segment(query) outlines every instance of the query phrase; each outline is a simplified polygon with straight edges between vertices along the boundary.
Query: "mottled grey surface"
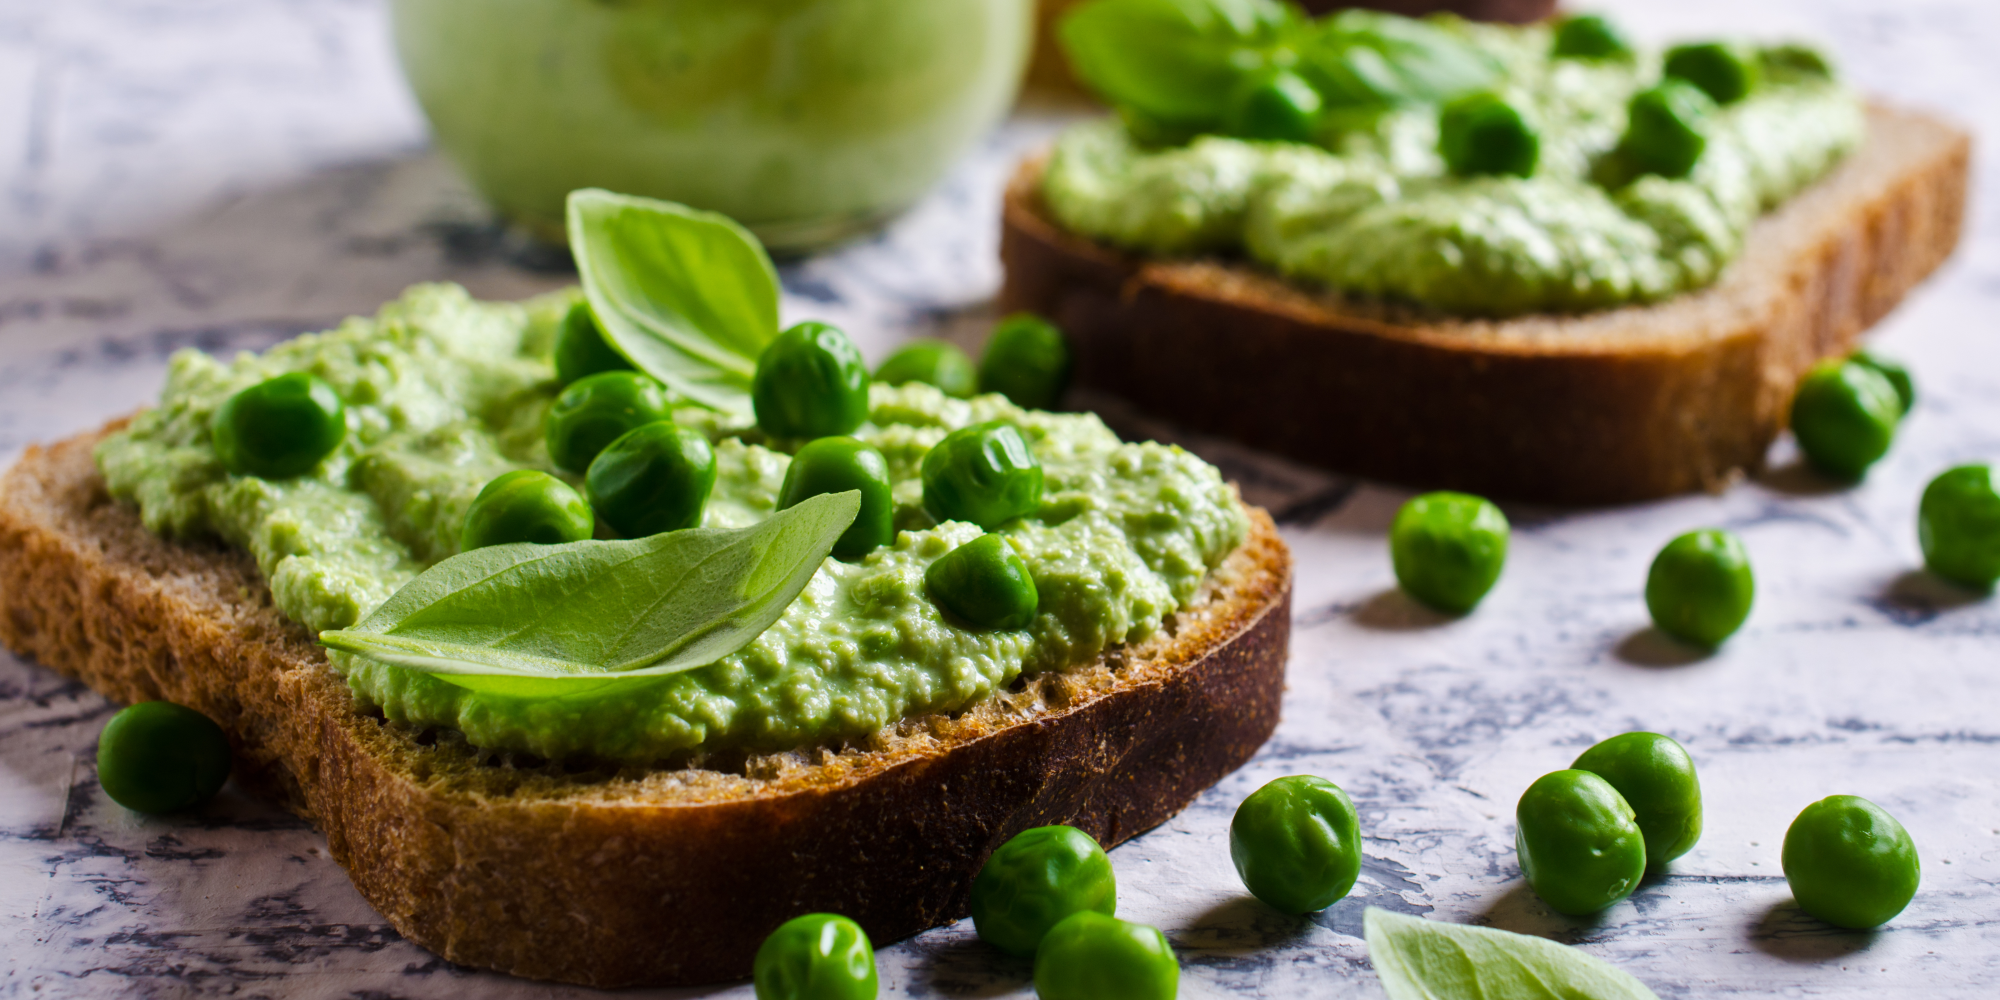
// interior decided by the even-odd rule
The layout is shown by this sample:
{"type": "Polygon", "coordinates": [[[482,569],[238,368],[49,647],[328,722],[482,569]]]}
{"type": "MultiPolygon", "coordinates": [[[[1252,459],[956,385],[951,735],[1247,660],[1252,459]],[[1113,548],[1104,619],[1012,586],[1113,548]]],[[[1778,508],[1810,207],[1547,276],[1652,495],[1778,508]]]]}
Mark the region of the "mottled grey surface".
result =
{"type": "MultiPolygon", "coordinates": [[[[1382,535],[1403,491],[1340,479],[1195,441],[1281,517],[1300,564],[1285,723],[1262,755],[1175,820],[1116,851],[1122,915],[1159,924],[1182,953],[1184,996],[1380,996],[1357,932],[1364,905],[1494,925],[1582,944],[1673,998],[1722,995],[1981,996],[2000,978],[2000,722],[2000,602],[1955,591],[1918,571],[1913,509],[1926,478],[1956,461],[2000,456],[2000,216],[1982,199],[1960,256],[1880,328],[1877,343],[1911,361],[1924,395],[1891,455],[1861,488],[1835,491],[1800,470],[1781,441],[1770,474],[1719,494],[1595,512],[1509,508],[1517,529],[1506,576],[1476,615],[1447,621],[1412,606],[1393,589],[1382,535]],[[1526,785],[1597,739],[1634,727],[1674,734],[1698,759],[1708,803],[1708,829],[1696,851],[1595,922],[1553,916],[1523,889],[1512,849],[1512,803],[1526,785]],[[1325,775],[1348,789],[1361,809],[1369,859],[1354,896],[1309,921],[1280,917],[1243,895],[1226,858],[1230,810],[1263,780],[1294,771],[1325,775]],[[1901,817],[1923,852],[1924,889],[1903,916],[1873,935],[1836,932],[1793,909],[1777,861],[1785,826],[1805,803],[1829,793],[1864,794],[1901,817]],[[1652,552],[1678,531],[1716,523],[1740,532],[1753,552],[1761,589],[1749,626],[1718,655],[1698,658],[1647,630],[1640,585],[1652,552]]],[[[0,463],[27,443],[77,432],[150,399],[172,348],[246,349],[375,305],[416,279],[458,279],[483,296],[520,296],[568,280],[542,255],[507,240],[424,144],[422,126],[396,78],[374,0],[71,0],[0,7],[0,463]]],[[[232,789],[195,815],[148,820],[106,801],[93,778],[94,738],[113,707],[75,684],[0,653],[0,987],[11,995],[430,997],[583,995],[451,966],[401,939],[358,897],[310,827],[232,789]]],[[[874,356],[912,332],[977,337],[994,286],[995,194],[1010,161],[1057,124],[1046,114],[1018,118],[915,211],[877,238],[786,269],[786,315],[842,321],[874,356]]],[[[1870,90],[1951,113],[1989,137],[2000,133],[2000,10],[1988,1],[1615,4],[1614,10],[1651,38],[1729,31],[1826,39],[1870,90]]],[[[1026,996],[1027,966],[995,957],[961,924],[883,949],[885,996],[1026,996]]]]}

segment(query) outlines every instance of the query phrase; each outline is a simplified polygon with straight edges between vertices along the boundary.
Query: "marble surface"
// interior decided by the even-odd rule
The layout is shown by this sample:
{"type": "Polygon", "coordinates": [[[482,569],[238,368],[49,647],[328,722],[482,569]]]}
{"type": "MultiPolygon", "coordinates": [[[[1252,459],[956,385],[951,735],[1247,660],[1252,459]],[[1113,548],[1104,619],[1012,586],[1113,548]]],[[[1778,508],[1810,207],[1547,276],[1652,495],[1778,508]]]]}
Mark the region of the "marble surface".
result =
{"type": "MultiPolygon", "coordinates": [[[[1508,507],[1517,529],[1506,576],[1477,614],[1451,621],[1414,607],[1393,588],[1383,533],[1405,491],[1310,471],[1209,441],[1192,441],[1279,515],[1300,564],[1285,722],[1259,757],[1176,819],[1115,851],[1123,916],[1160,925],[1182,955],[1184,996],[1381,996],[1358,932],[1365,905],[1552,936],[1615,962],[1666,996],[1983,996],[2000,980],[2000,727],[2000,600],[1974,598],[1921,573],[1912,520],[1921,484],[1950,463],[2000,456],[2000,213],[1980,198],[1960,255],[1877,330],[1877,344],[1911,362],[1923,395],[1891,454],[1862,487],[1838,491],[1804,473],[1781,440],[1768,473],[1717,494],[1600,511],[1508,507]],[[1595,921],[1554,916],[1523,888],[1512,848],[1512,804],[1529,782],[1603,737],[1638,727],[1674,734],[1697,758],[1707,799],[1707,832],[1692,854],[1595,921]],[[1285,919],[1245,896],[1227,861],[1226,828],[1235,803],[1266,779],[1300,771],[1328,776],[1351,792],[1362,813],[1368,860],[1352,897],[1308,920],[1285,919]],[[1866,795],[1901,817],[1921,848],[1924,888],[1898,920],[1874,934],[1836,932],[1791,905],[1777,859],[1786,824],[1806,803],[1833,792],[1866,795]],[[1678,531],[1722,524],[1746,539],[1759,575],[1758,603],[1746,629],[1715,656],[1695,656],[1647,629],[1640,587],[1651,554],[1678,531]]],[[[520,296],[571,280],[557,260],[508,238],[434,154],[393,66],[378,0],[74,0],[0,6],[0,463],[29,443],[85,430],[152,397],[173,348],[251,349],[374,306],[417,279],[458,280],[485,297],[520,296]]],[[[95,735],[115,706],[60,676],[0,653],[0,991],[11,996],[502,997],[588,994],[455,967],[403,940],[358,896],[310,826],[231,789],[196,814],[144,819],[107,801],[93,777],[95,735]]],[[[975,340],[991,315],[997,185],[1014,157],[1049,136],[1061,114],[1026,111],[983,145],[926,201],[878,237],[785,268],[785,315],[842,322],[872,356],[919,332],[975,340]]],[[[1731,31],[1820,38],[1870,91],[1951,114],[1987,137],[2000,134],[2000,9],[1989,2],[1813,0],[1604,4],[1649,38],[1731,31]]],[[[1028,996],[1027,965],[995,957],[961,922],[882,949],[883,996],[1028,996]]],[[[1978,191],[1998,190],[1992,162],[1980,158],[1978,191]]],[[[742,985],[658,995],[750,995],[742,985]]]]}

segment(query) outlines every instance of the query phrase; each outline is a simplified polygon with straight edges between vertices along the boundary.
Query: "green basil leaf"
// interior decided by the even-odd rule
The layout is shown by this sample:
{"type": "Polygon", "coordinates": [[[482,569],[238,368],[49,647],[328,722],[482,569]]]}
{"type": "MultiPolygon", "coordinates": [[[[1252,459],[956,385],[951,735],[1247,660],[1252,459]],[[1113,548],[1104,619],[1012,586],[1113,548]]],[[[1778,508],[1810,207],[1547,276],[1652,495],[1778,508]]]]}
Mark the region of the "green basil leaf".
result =
{"type": "Polygon", "coordinates": [[[584,290],[608,342],[638,368],[700,405],[738,415],[749,414],[749,389],[759,354],[778,332],[779,285],[774,266],[756,237],[728,217],[673,203],[592,189],[572,191],[567,202],[568,236],[584,290]]]}
{"type": "Polygon", "coordinates": [[[1425,21],[1361,10],[1348,10],[1324,20],[1314,34],[1299,47],[1300,69],[1330,107],[1440,102],[1493,85],[1503,69],[1496,59],[1438,26],[1425,21]]]}
{"type": "Polygon", "coordinates": [[[1364,930],[1370,958],[1391,1000],[1458,1000],[1475,997],[1484,1000],[1659,1000],[1655,994],[1632,976],[1580,950],[1544,939],[1500,930],[1433,921],[1370,907],[1364,912],[1364,930]]]}
{"type": "Polygon", "coordinates": [[[1273,0],[1094,0],[1071,9],[1058,26],[1058,38],[1074,72],[1108,102],[1171,126],[1200,129],[1219,124],[1231,94],[1243,78],[1283,59],[1283,48],[1302,23],[1294,9],[1273,0]]]}
{"type": "Polygon", "coordinates": [[[860,509],[860,491],[815,496],[744,530],[690,529],[631,540],[489,546],[451,557],[426,570],[353,628],[321,632],[320,641],[328,647],[427,673],[474,690],[530,697],[570,696],[677,673],[716,662],[754,640],[779,617],[822,564],[860,509]]]}

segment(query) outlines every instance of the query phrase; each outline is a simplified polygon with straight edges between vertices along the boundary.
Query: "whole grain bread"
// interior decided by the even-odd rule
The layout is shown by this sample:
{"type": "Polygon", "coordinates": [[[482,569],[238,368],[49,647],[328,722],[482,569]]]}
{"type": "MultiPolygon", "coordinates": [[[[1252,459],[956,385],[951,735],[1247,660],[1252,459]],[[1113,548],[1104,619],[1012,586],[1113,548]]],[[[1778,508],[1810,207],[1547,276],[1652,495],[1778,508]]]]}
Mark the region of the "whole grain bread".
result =
{"type": "Polygon", "coordinates": [[[1624,502],[1722,486],[1742,470],[1756,470],[1785,419],[1797,378],[1817,359],[1844,351],[1953,252],[1966,208],[1969,136],[1936,118],[1877,106],[1870,109],[1865,143],[1830,174],[1756,223],[1743,254],[1714,286],[1660,303],[1576,316],[1535,316],[1493,321],[1440,318],[1351,300],[1291,283],[1236,259],[1160,260],[1136,257],[1065,231],[1052,219],[1038,194],[1043,160],[1024,161],[1005,195],[1001,252],[1006,272],[1002,306],[1041,312],[1062,327],[1076,353],[1078,381],[1191,429],[1218,434],[1333,469],[1430,488],[1457,488],[1499,497],[1569,503],[1624,502]]]}
{"type": "Polygon", "coordinates": [[[1071,671],[1028,678],[961,713],[909,719],[860,743],[766,755],[712,754],[649,769],[548,761],[472,748],[456,733],[407,728],[360,707],[306,631],[278,613],[252,559],[218,544],[168,542],[145,531],[134,509],[111,500],[89,454],[105,430],[28,452],[0,481],[0,642],[121,702],[166,698],[204,711],[230,733],[240,784],[274,796],[316,823],[364,896],[405,936],[453,961],[526,976],[601,986],[692,984],[746,977],[756,945],[781,921],[812,910],[847,913],[881,944],[964,916],[971,879],[993,848],[1029,826],[1071,822],[1111,846],[1163,822],[1256,752],[1277,723],[1290,624],[1290,555],[1265,513],[1250,507],[1251,535],[1160,634],[1071,671]]]}

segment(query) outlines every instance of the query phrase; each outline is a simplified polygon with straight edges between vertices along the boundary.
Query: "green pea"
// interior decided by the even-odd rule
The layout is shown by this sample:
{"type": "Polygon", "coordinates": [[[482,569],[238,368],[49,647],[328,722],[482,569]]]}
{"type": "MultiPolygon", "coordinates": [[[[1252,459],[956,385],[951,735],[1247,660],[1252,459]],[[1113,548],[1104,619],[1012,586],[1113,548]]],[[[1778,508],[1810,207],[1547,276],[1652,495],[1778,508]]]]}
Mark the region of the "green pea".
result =
{"type": "Polygon", "coordinates": [[[1158,929],[1088,910],[1073,914],[1051,929],[1035,955],[1034,980],[1036,995],[1041,1000],[1170,1000],[1177,995],[1179,972],[1178,962],[1164,935],[1158,929]]]}
{"type": "Polygon", "coordinates": [[[1110,862],[1095,838],[1072,826],[1057,825],[1028,829],[1008,840],[989,857],[971,885],[969,904],[976,931],[983,940],[1008,953],[1024,957],[1035,954],[1045,935],[1056,925],[1080,911],[1108,916],[1116,910],[1116,882],[1110,862]]]}
{"type": "Polygon", "coordinates": [[[1647,607],[1657,628],[1681,640],[1714,648],[1738,630],[1747,617],[1754,599],[1755,585],[1747,551],[1736,536],[1721,529],[1702,529],[1677,536],[1659,552],[1650,567],[1645,592],[1647,607]]]}
{"type": "Polygon", "coordinates": [[[1888,451],[1902,413],[1901,400],[1892,382],[1875,368],[1841,359],[1830,359],[1814,365],[1801,380],[1789,411],[1792,430],[1806,459],[1816,470],[1844,480],[1857,480],[1888,451]]]}
{"type": "Polygon", "coordinates": [[[921,382],[934,386],[950,396],[966,399],[977,391],[977,372],[970,358],[958,347],[946,341],[922,338],[908,342],[896,351],[879,366],[874,375],[874,380],[893,385],[921,382]]]}
{"type": "Polygon", "coordinates": [[[1510,533],[1509,522],[1496,506],[1481,497],[1442,490],[1413,498],[1400,508],[1390,530],[1392,564],[1401,587],[1414,598],[1438,610],[1460,615],[1470,611],[1494,585],[1504,565],[1510,533]]]}
{"type": "Polygon", "coordinates": [[[1233,94],[1225,114],[1225,127],[1230,134],[1251,139],[1309,143],[1314,139],[1322,109],[1322,100],[1318,92],[1296,73],[1282,71],[1253,80],[1233,94]]]}
{"type": "Polygon", "coordinates": [[[698,526],[716,477],[714,453],[706,437],[665,420],[634,428],[605,447],[590,466],[584,481],[590,504],[600,518],[623,537],[636,538],[698,526]]]}
{"type": "Polygon", "coordinates": [[[522,542],[556,544],[587,539],[593,535],[594,517],[591,508],[571,486],[543,471],[522,469],[507,472],[486,483],[470,507],[461,534],[461,552],[492,545],[522,542]]]}
{"type": "Polygon", "coordinates": [[[1813,47],[1794,43],[1764,47],[1758,54],[1762,70],[1767,75],[1775,77],[1831,79],[1834,75],[1833,66],[1825,54],[1813,47]]]}
{"type": "Polygon", "coordinates": [[[231,474],[286,480],[309,471],[339,446],[347,434],[344,404],[335,390],[324,379],[307,372],[293,372],[263,381],[229,397],[216,411],[212,425],[212,441],[219,459],[231,474]]]}
{"type": "Polygon", "coordinates": [[[1663,67],[1664,76],[1687,80],[1701,89],[1718,104],[1727,105],[1743,99],[1755,88],[1761,76],[1760,65],[1754,53],[1741,46],[1718,42],[1677,45],[1667,51],[1663,67]]]}
{"type": "Polygon", "coordinates": [[[777,928],[761,944],[753,960],[754,989],[757,1000],[873,1000],[879,993],[878,975],[872,945],[864,930],[850,918],[830,913],[812,913],[791,919],[777,928]]]}
{"type": "Polygon", "coordinates": [[[1517,851],[1521,868],[1531,888],[1556,911],[1579,917],[1599,911],[1630,895],[1646,872],[1646,844],[1632,808],[1605,779],[1589,771],[1570,769],[1543,775],[1522,795],[1517,808],[1517,851]]]}
{"type": "Polygon", "coordinates": [[[990,532],[1011,519],[1035,512],[1039,507],[1045,475],[1037,457],[1016,428],[998,420],[954,430],[927,453],[921,464],[924,506],[939,522],[955,520],[973,523],[990,532]]]}
{"type": "Polygon", "coordinates": [[[1491,175],[1533,176],[1538,162],[1540,145],[1538,132],[1517,109],[1496,93],[1480,92],[1458,98],[1444,105],[1439,118],[1439,150],[1450,170],[1460,176],[1491,175]]]}
{"type": "Polygon", "coordinates": [[[1602,15],[1589,14],[1564,18],[1557,24],[1551,55],[1561,58],[1600,59],[1630,57],[1633,53],[1633,47],[1622,31],[1602,15]]]}
{"type": "Polygon", "coordinates": [[[1918,521],[1919,542],[1928,568],[1942,578],[1976,589],[1991,589],[2000,578],[2000,484],[1996,484],[1992,467],[1987,464],[1966,464],[1950,469],[1930,481],[1921,498],[1918,521]]]}
{"type": "Polygon", "coordinates": [[[1703,831],[1702,797],[1693,762],[1686,750],[1669,736],[1646,732],[1630,732],[1604,740],[1582,753],[1571,768],[1594,773],[1607,781],[1631,807],[1644,840],[1648,870],[1658,871],[1693,847],[1703,831]]]}
{"type": "Polygon", "coordinates": [[[1633,96],[1628,105],[1628,124],[1618,149],[1641,170],[1669,178],[1681,178],[1690,173],[1705,151],[1717,109],[1713,100],[1699,88],[1685,81],[1670,78],[1633,96]]]}
{"type": "Polygon", "coordinates": [[[142,813],[163,814],[187,808],[211,798],[223,786],[231,770],[231,753],[228,738],[214,721],[198,711],[164,700],[135,703],[117,712],[105,726],[100,737],[97,760],[98,781],[107,795],[123,806],[142,813]]]}
{"type": "Polygon", "coordinates": [[[1252,894],[1278,911],[1297,915],[1324,910],[1346,895],[1358,877],[1362,857],[1357,812],[1347,793],[1327,779],[1306,775],[1292,775],[1271,781],[1246,798],[1236,811],[1230,829],[1230,853],[1240,877],[1252,894]]]}
{"type": "Polygon", "coordinates": [[[1016,405],[1027,409],[1048,410],[1058,406],[1069,384],[1072,363],[1069,348],[1060,331],[1048,321],[1031,313],[1017,313],[1002,319],[990,336],[979,364],[979,392],[1000,393],[1016,405]]]}
{"type": "Polygon", "coordinates": [[[861,491],[861,507],[854,521],[833,547],[833,556],[845,560],[855,560],[894,540],[894,509],[887,461],[878,449],[851,437],[837,436],[816,439],[799,450],[788,468],[778,496],[777,509],[787,509],[813,496],[857,490],[861,491]]]}
{"type": "Polygon", "coordinates": [[[631,370],[635,367],[608,343],[587,302],[578,300],[565,314],[559,325],[554,346],[553,359],[558,381],[566,386],[584,377],[602,372],[631,370]]]}
{"type": "Polygon", "coordinates": [[[1849,359],[1852,363],[1872,369],[1889,381],[1898,396],[1901,413],[1905,415],[1913,408],[1916,396],[1913,378],[1907,367],[1901,363],[1869,349],[1864,348],[1853,353],[1849,359]]]}
{"type": "Polygon", "coordinates": [[[981,629],[1022,630],[1034,621],[1040,597],[1027,566],[999,534],[986,534],[945,554],[927,568],[925,575],[927,589],[939,607],[981,629]]]}
{"type": "Polygon", "coordinates": [[[750,391],[757,421],[767,434],[780,438],[811,438],[849,434],[868,417],[868,373],[860,352],[840,329],[820,322],[802,322],[781,333],[760,355],[750,391]]]}
{"type": "Polygon", "coordinates": [[[1782,867],[1796,901],[1807,913],[1843,928],[1864,929],[1880,926],[1900,913],[1914,897],[1920,881],[1920,860],[1908,832],[1893,816],[1864,798],[1835,794],[1807,806],[1788,828],[1782,850],[1782,867]]]}
{"type": "Polygon", "coordinates": [[[559,468],[578,473],[584,472],[606,445],[636,427],[671,418],[673,399],[666,389],[652,377],[633,371],[608,371],[586,376],[569,385],[557,398],[545,417],[545,435],[550,458],[559,468]]]}

